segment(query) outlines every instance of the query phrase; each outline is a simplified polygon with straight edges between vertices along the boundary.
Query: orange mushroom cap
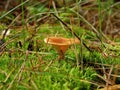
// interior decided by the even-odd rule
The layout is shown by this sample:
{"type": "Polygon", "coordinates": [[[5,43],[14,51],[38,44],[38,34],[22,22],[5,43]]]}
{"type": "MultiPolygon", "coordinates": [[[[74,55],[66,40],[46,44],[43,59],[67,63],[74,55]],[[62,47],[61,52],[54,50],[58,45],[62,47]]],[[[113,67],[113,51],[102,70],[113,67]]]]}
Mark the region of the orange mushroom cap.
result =
{"type": "Polygon", "coordinates": [[[58,46],[63,45],[68,45],[77,44],[81,42],[76,38],[72,38],[68,39],[70,38],[57,37],[49,37],[44,39],[45,43],[51,44],[54,45],[60,45],[58,46]]]}

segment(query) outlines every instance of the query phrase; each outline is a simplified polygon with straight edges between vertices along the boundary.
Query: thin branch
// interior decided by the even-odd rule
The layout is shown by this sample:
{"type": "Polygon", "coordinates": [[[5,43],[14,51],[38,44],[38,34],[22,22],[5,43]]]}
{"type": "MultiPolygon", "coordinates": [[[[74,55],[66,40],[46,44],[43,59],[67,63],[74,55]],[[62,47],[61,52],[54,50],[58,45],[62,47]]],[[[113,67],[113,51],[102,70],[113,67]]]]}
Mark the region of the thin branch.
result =
{"type": "MultiPolygon", "coordinates": [[[[73,35],[79,39],[80,42],[81,39],[69,26],[58,17],[53,13],[51,13],[54,17],[64,25],[67,29],[68,31],[69,29],[69,32],[73,34],[73,35]]],[[[82,42],[85,47],[91,52],[93,51],[83,42],[82,42]]]]}

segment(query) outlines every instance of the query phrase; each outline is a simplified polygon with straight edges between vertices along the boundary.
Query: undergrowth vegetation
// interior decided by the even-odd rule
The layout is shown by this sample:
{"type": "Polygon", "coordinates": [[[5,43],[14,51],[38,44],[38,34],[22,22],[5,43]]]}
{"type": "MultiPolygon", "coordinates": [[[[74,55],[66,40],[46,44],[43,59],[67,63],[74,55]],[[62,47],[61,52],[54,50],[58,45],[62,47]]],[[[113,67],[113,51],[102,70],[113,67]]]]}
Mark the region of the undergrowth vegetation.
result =
{"type": "MultiPolygon", "coordinates": [[[[20,0],[15,7],[9,8],[1,12],[0,21],[0,34],[1,32],[0,41],[0,90],[98,90],[101,88],[112,85],[120,84],[120,75],[119,71],[120,65],[120,45],[119,30],[120,26],[119,25],[119,21],[120,17],[119,16],[120,2],[112,0],[51,0],[40,0],[42,1],[36,0],[37,1],[31,0],[20,0]],[[58,61],[58,53],[55,47],[49,44],[44,42],[44,38],[52,36],[57,37],[73,38],[77,38],[80,40],[80,44],[75,44],[71,45],[65,53],[65,57],[58,61]]],[[[6,5],[11,5],[7,1],[6,5]]]]}

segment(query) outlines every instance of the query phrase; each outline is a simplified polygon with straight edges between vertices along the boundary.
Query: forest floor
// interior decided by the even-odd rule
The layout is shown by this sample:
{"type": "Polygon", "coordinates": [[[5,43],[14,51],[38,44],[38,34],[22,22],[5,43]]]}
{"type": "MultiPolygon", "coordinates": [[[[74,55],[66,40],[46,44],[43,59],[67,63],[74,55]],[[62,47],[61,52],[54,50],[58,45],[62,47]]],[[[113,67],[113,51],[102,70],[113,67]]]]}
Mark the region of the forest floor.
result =
{"type": "MultiPolygon", "coordinates": [[[[1,32],[0,41],[0,90],[35,90],[100,90],[98,89],[105,90],[116,90],[120,89],[120,28],[120,1],[115,2],[111,1],[89,0],[85,0],[81,1],[77,0],[70,1],[60,0],[60,2],[53,0],[48,1],[46,0],[37,1],[33,2],[32,0],[21,1],[23,2],[15,2],[15,5],[11,2],[3,1],[5,2],[0,1],[1,6],[7,6],[3,8],[0,7],[1,12],[0,21],[0,34],[1,32]],[[80,43],[75,44],[75,42],[64,52],[61,54],[65,56],[59,59],[61,53],[60,53],[62,49],[58,45],[56,50],[53,44],[45,43],[44,39],[50,37],[54,37],[58,38],[61,37],[69,39],[72,38],[79,40],[80,43]]],[[[67,48],[65,43],[62,48],[67,48]]],[[[60,42],[59,44],[63,43],[68,41],[60,42]]]]}

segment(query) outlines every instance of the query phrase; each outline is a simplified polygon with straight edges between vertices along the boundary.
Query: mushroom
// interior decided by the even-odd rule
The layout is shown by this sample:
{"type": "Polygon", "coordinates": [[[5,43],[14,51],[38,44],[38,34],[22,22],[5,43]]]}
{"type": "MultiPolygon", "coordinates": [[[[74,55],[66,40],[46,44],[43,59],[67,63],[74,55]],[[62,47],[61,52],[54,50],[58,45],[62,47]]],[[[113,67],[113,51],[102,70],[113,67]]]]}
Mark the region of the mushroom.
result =
{"type": "Polygon", "coordinates": [[[59,56],[58,60],[59,59],[60,60],[64,58],[64,55],[69,46],[73,44],[78,44],[81,42],[76,38],[70,38],[56,37],[48,37],[44,39],[44,42],[52,45],[57,49],[59,56]]]}

